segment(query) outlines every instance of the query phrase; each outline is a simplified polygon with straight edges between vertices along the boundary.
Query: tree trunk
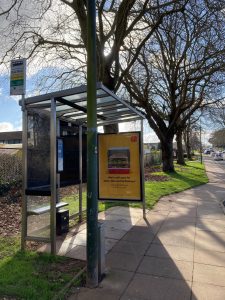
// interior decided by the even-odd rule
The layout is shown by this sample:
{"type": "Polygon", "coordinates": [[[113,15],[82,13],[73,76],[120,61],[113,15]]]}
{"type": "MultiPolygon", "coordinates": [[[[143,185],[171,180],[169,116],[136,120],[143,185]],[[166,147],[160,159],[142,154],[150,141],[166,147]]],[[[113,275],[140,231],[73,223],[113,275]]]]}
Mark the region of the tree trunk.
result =
{"type": "Polygon", "coordinates": [[[177,163],[181,165],[185,165],[184,155],[182,141],[182,131],[180,130],[178,130],[176,135],[177,147],[177,163]]]}
{"type": "Polygon", "coordinates": [[[190,126],[188,125],[185,130],[184,133],[184,138],[185,146],[187,154],[187,158],[188,160],[192,160],[191,150],[190,139],[190,126]]]}
{"type": "Polygon", "coordinates": [[[186,144],[187,158],[190,160],[192,160],[191,150],[190,139],[190,132],[188,129],[186,139],[186,144]]]}
{"type": "Polygon", "coordinates": [[[166,172],[174,172],[173,155],[173,136],[169,136],[171,137],[165,137],[165,139],[163,140],[161,140],[162,160],[163,166],[163,171],[166,172]]]}
{"type": "MultiPolygon", "coordinates": [[[[109,68],[104,65],[103,78],[101,78],[103,83],[107,88],[113,92],[114,92],[115,86],[115,78],[113,78],[110,74],[110,68],[109,68]]],[[[118,133],[119,131],[119,127],[118,123],[116,123],[114,124],[105,125],[103,126],[104,130],[104,133],[118,133]]]]}
{"type": "Polygon", "coordinates": [[[118,123],[116,124],[104,125],[104,133],[118,133],[119,131],[119,127],[118,123]]]}

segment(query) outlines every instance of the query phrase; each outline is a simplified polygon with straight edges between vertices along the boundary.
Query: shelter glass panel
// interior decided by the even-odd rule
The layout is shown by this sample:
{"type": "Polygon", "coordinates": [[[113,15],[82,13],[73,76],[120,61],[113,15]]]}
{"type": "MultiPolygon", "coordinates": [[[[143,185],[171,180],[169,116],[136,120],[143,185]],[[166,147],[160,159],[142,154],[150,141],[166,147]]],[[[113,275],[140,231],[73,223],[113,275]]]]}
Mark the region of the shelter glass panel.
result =
{"type": "Polygon", "coordinates": [[[28,236],[33,237],[37,237],[41,239],[46,238],[50,238],[50,197],[48,196],[33,196],[29,195],[28,197],[27,195],[27,209],[28,213],[27,224],[27,232],[28,236]]]}
{"type": "Polygon", "coordinates": [[[44,190],[50,190],[50,119],[49,114],[44,114],[37,110],[28,110],[28,131],[27,166],[27,185],[28,189],[33,189],[44,190]]]}

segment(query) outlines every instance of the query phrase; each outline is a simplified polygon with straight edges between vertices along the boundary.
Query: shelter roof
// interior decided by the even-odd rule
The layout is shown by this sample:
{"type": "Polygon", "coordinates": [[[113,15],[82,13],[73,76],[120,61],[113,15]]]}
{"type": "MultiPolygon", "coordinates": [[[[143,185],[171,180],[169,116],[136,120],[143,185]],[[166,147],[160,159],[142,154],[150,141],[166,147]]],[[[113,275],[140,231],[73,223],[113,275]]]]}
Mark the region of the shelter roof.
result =
{"type": "MultiPolygon", "coordinates": [[[[56,101],[56,111],[57,117],[68,122],[80,124],[86,124],[87,120],[87,85],[82,85],[82,86],[41,95],[25,98],[24,102],[27,109],[31,108],[44,110],[49,112],[51,109],[51,100],[53,97],[56,101]]],[[[96,88],[97,117],[97,125],[99,126],[121,122],[128,122],[145,118],[142,114],[129,104],[125,101],[121,99],[101,83],[97,83],[96,88]]],[[[21,100],[20,103],[21,106],[21,100]]]]}

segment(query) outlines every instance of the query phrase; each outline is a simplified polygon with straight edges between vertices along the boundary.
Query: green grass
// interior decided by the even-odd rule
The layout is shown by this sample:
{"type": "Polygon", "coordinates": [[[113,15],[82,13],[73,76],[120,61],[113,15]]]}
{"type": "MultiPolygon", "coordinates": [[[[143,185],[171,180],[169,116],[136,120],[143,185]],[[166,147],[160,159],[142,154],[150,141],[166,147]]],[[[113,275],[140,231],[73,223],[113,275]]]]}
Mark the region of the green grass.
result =
{"type": "MultiPolygon", "coordinates": [[[[152,208],[157,201],[163,196],[175,193],[180,192],[189,188],[204,184],[208,182],[208,179],[206,175],[204,165],[199,162],[195,161],[187,161],[185,166],[182,166],[175,164],[175,173],[158,172],[152,173],[155,175],[168,177],[168,181],[163,181],[145,182],[145,188],[146,208],[152,208]]],[[[117,205],[126,206],[137,207],[141,207],[141,205],[137,203],[128,204],[127,202],[107,202],[105,203],[99,203],[99,210],[101,211],[113,206],[117,205]]]]}
{"type": "MultiPolygon", "coordinates": [[[[62,198],[61,201],[65,202],[69,204],[68,207],[71,216],[79,212],[79,194],[72,194],[74,195],[69,195],[62,198]]],[[[82,195],[82,210],[86,210],[86,192],[83,192],[82,195]]]]}
{"type": "Polygon", "coordinates": [[[12,237],[0,238],[0,296],[11,296],[20,299],[51,299],[63,288],[65,284],[75,276],[80,269],[77,264],[70,265],[70,259],[64,257],[54,256],[47,254],[40,254],[36,252],[27,251],[24,253],[19,251],[20,243],[18,238],[12,237]],[[68,262],[69,262],[70,269],[64,267],[68,266],[68,262]]]}
{"type": "Polygon", "coordinates": [[[159,200],[160,197],[171,194],[179,192],[208,182],[208,179],[206,175],[204,165],[198,162],[194,161],[188,161],[185,166],[180,166],[175,163],[175,172],[171,173],[159,172],[153,174],[158,175],[163,175],[168,177],[168,181],[158,182],[146,182],[145,184],[146,206],[149,208],[153,207],[155,203],[159,200]]]}

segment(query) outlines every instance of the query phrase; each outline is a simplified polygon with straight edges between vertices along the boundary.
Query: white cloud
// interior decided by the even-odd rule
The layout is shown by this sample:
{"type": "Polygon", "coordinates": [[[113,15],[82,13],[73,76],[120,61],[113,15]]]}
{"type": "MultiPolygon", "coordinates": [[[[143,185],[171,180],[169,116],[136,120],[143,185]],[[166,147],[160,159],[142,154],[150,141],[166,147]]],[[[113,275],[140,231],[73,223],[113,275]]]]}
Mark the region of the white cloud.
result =
{"type": "Polygon", "coordinates": [[[9,122],[0,122],[0,132],[4,132],[13,131],[21,130],[21,124],[17,124],[19,125],[16,127],[11,123],[9,122]]]}

